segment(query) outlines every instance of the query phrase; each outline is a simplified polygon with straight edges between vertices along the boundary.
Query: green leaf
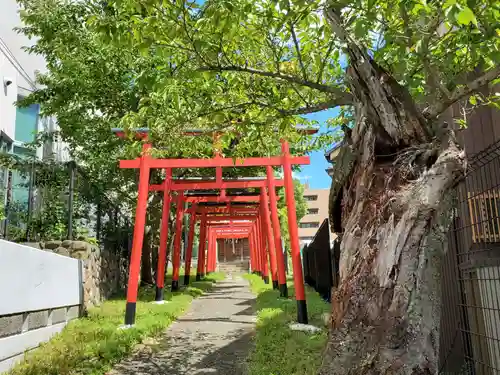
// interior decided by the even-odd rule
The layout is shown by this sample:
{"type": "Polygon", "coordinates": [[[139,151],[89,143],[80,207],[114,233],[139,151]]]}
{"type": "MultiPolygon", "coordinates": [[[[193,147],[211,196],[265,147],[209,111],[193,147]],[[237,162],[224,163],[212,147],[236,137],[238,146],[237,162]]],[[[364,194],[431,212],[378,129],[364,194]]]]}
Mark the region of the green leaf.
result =
{"type": "Polygon", "coordinates": [[[445,9],[449,8],[453,6],[458,2],[455,0],[446,0],[442,7],[444,9],[445,9]]]}
{"type": "Polygon", "coordinates": [[[457,22],[462,25],[470,25],[468,24],[472,23],[477,26],[477,20],[474,14],[470,8],[466,7],[464,7],[456,16],[457,22]]]}

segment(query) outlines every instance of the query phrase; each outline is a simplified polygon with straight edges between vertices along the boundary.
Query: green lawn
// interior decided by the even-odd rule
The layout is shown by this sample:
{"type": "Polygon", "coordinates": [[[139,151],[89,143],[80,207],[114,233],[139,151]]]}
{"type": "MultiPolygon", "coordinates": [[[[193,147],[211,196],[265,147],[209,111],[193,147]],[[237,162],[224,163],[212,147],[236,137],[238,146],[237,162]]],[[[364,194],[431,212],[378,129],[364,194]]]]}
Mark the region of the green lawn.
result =
{"type": "MultiPolygon", "coordinates": [[[[286,300],[279,298],[279,292],[272,289],[270,284],[265,284],[259,276],[249,274],[244,277],[250,281],[253,292],[257,294],[258,321],[254,348],[249,358],[249,365],[250,375],[316,375],[327,338],[327,330],[323,329],[320,333],[313,334],[289,330],[289,324],[296,321],[296,303],[293,297],[294,293],[293,283],[288,283],[290,299],[286,300]]],[[[312,289],[306,288],[309,323],[319,327],[325,327],[321,317],[323,313],[330,312],[330,305],[324,301],[312,289]]]]}
{"type": "MultiPolygon", "coordinates": [[[[120,297],[106,301],[101,306],[90,311],[87,317],[70,322],[63,331],[48,342],[29,353],[25,360],[6,374],[11,375],[102,375],[121,359],[128,355],[132,350],[134,346],[146,338],[157,336],[179,316],[183,313],[190,304],[192,300],[211,288],[214,282],[225,278],[224,274],[218,273],[209,274],[203,281],[192,282],[190,287],[175,293],[165,292],[165,298],[169,303],[161,305],[151,303],[154,299],[154,287],[140,288],[137,306],[136,325],[132,328],[123,330],[117,328],[123,324],[125,304],[125,297],[120,297]]],[[[165,285],[170,285],[171,280],[168,276],[165,285]]],[[[183,274],[179,279],[183,281],[183,274]]]]}

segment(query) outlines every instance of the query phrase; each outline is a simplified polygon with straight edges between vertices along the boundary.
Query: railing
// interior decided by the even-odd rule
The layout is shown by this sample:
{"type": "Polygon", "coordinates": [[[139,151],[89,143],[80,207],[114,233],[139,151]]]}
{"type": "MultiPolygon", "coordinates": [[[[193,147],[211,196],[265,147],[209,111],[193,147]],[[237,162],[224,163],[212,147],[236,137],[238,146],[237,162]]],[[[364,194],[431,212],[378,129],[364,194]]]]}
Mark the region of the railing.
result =
{"type": "Polygon", "coordinates": [[[497,142],[469,160],[469,169],[466,176],[456,188],[457,206],[455,218],[449,233],[449,248],[444,260],[442,275],[442,309],[440,343],[440,373],[450,374],[500,375],[500,142],[497,142]]]}

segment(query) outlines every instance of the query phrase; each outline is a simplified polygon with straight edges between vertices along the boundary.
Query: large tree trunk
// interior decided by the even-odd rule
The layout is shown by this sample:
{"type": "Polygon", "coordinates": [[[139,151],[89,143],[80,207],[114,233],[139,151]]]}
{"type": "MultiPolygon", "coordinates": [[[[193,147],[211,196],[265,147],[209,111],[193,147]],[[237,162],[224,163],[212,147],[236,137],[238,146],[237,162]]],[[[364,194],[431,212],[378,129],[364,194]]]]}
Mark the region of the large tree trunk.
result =
{"type": "MultiPolygon", "coordinates": [[[[357,122],[350,135],[347,131],[345,142],[335,165],[332,182],[330,216],[335,231],[341,233],[340,283],[332,298],[332,325],[320,375],[358,374],[436,374],[438,365],[440,306],[440,277],[441,259],[446,249],[446,234],[451,218],[452,187],[463,174],[465,165],[463,152],[457,147],[451,130],[445,128],[437,132],[425,120],[406,91],[354,44],[346,46],[350,62],[348,72],[352,91],[357,103],[355,107],[357,122]]],[[[332,28],[336,27],[335,15],[329,14],[332,28]]]]}

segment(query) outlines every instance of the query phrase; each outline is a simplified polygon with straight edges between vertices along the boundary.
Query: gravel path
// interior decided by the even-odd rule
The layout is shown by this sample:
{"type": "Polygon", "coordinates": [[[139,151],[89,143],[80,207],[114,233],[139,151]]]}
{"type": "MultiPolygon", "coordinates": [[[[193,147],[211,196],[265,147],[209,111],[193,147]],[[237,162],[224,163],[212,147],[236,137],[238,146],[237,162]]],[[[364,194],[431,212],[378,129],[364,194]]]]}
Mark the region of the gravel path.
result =
{"type": "Polygon", "coordinates": [[[210,374],[233,375],[245,375],[245,360],[251,347],[251,339],[254,331],[255,313],[254,305],[255,296],[250,292],[248,282],[236,276],[217,283],[213,290],[200,298],[194,300],[188,312],[171,325],[163,338],[155,342],[146,343],[135,355],[119,364],[108,375],[148,375],[152,374],[185,375],[206,375],[210,374]]]}

